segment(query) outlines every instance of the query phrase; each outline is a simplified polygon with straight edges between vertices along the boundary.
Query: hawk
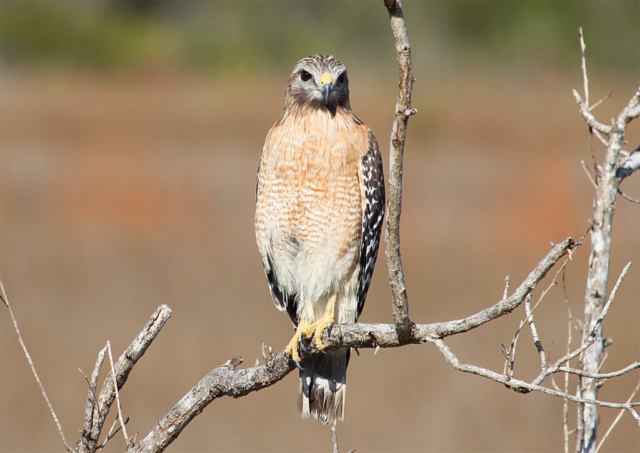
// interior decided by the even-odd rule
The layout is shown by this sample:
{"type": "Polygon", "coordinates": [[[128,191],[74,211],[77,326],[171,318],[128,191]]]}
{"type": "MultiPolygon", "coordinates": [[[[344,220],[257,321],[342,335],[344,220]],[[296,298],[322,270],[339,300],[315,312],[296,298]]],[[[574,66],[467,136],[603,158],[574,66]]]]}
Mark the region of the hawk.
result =
{"type": "Polygon", "coordinates": [[[351,110],[346,66],[331,56],[314,55],[300,60],[295,66],[286,86],[284,111],[266,137],[257,175],[255,226],[256,237],[271,295],[277,308],[288,313],[297,331],[285,350],[300,369],[300,404],[303,418],[314,417],[325,425],[344,418],[347,367],[350,355],[350,349],[341,349],[300,362],[300,352],[310,340],[320,350],[325,348],[322,339],[323,330],[332,328],[333,323],[354,323],[362,312],[376,262],[385,204],[383,168],[378,144],[372,132],[351,110]]]}

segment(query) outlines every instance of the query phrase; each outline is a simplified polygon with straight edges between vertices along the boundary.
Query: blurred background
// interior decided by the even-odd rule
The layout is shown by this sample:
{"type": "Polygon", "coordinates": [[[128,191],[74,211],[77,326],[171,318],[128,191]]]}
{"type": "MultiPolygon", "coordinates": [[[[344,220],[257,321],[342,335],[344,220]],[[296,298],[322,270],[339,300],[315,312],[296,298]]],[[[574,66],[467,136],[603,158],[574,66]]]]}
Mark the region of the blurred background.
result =
{"type": "MultiPolygon", "coordinates": [[[[70,443],[77,441],[88,387],[78,369],[90,374],[98,352],[109,339],[118,357],[161,303],[169,304],[174,314],[132,374],[120,394],[129,432],[144,435],[206,372],[239,354],[250,367],[260,355],[263,342],[281,351],[293,333],[288,317],[274,309],[267,287],[253,233],[255,174],[264,137],[281,112],[286,81],[297,59],[314,53],[332,54],[349,67],[353,111],[375,131],[386,161],[397,86],[397,64],[386,10],[381,1],[79,1],[0,1],[0,259],[2,279],[26,343],[70,443]]],[[[583,89],[577,28],[584,26],[592,104],[613,90],[613,97],[594,112],[603,123],[618,114],[638,87],[640,68],[640,3],[625,1],[403,1],[417,79],[412,99],[420,114],[410,119],[405,156],[402,249],[412,320],[432,323],[467,316],[500,300],[507,274],[514,289],[550,249],[550,242],[586,234],[594,190],[579,162],[591,162],[590,139],[570,89],[583,89]]],[[[345,422],[337,427],[341,449],[362,452],[562,451],[562,400],[539,394],[519,395],[489,381],[455,371],[430,344],[377,352],[365,350],[351,361],[345,422]]],[[[296,406],[298,379],[294,372],[279,384],[238,400],[218,399],[191,423],[169,450],[179,452],[331,452],[330,431],[318,423],[300,419],[296,406]]],[[[22,353],[6,309],[0,307],[0,449],[4,452],[62,452],[58,433],[22,353]]],[[[605,336],[614,338],[602,371],[614,371],[640,358],[640,208],[619,197],[614,224],[610,289],[627,261],[635,262],[605,323],[605,336]]],[[[509,344],[524,314],[523,310],[449,341],[460,360],[502,371],[501,341],[509,344]]],[[[567,307],[561,285],[552,289],[535,314],[542,341],[552,360],[564,354],[567,337],[567,307]]],[[[381,256],[361,321],[391,322],[391,307],[384,260],[381,256]]],[[[589,248],[588,238],[566,270],[567,293],[574,319],[581,319],[589,248]]],[[[640,452],[637,424],[625,413],[601,452],[640,452]]],[[[536,376],[539,362],[528,330],[521,337],[514,375],[525,380],[536,376]]],[[[603,400],[626,401],[638,381],[638,372],[606,384],[599,393],[603,400]]],[[[640,144],[640,120],[628,127],[628,152],[640,144]]],[[[621,189],[640,199],[640,175],[632,175],[621,189]]],[[[607,429],[618,411],[601,409],[600,433],[607,429]]],[[[124,451],[120,435],[105,450],[124,451]]],[[[594,139],[595,156],[601,161],[604,148],[594,139]]],[[[576,423],[573,404],[569,412],[571,428],[576,423]]]]}

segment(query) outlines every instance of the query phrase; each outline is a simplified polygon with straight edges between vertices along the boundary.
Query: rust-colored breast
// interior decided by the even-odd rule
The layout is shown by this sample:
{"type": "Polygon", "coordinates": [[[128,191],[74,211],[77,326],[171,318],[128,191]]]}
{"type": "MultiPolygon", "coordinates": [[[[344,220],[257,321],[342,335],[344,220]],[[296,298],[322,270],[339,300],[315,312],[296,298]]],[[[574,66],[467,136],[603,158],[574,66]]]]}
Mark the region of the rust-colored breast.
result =
{"type": "Polygon", "coordinates": [[[317,298],[345,286],[357,268],[362,233],[363,199],[361,163],[369,145],[366,127],[356,120],[354,116],[340,113],[333,117],[323,110],[300,115],[292,115],[281,120],[270,132],[265,143],[258,175],[256,216],[255,222],[258,245],[264,261],[268,258],[280,284],[285,291],[299,294],[302,300],[317,298]]]}

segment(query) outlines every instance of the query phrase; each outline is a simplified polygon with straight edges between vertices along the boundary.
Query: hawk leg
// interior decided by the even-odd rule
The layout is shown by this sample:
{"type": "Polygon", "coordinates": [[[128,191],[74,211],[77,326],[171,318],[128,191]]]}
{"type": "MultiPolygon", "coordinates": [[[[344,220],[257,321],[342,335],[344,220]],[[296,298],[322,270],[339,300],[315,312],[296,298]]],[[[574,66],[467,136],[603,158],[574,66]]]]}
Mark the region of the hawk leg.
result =
{"type": "Polygon", "coordinates": [[[326,348],[322,341],[322,336],[325,329],[331,329],[334,322],[335,312],[335,307],[337,295],[333,295],[327,303],[324,314],[320,320],[313,323],[309,323],[304,319],[301,320],[295,333],[284,352],[292,357],[291,358],[299,367],[301,343],[306,338],[313,338],[315,348],[322,351],[326,348]]]}

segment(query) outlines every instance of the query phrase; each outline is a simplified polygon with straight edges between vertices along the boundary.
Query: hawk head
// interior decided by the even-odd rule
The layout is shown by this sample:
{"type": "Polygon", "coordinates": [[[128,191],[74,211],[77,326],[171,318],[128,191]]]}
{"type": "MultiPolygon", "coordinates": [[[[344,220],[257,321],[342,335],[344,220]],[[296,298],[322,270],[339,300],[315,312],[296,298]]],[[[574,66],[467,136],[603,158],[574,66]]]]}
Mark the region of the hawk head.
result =
{"type": "Polygon", "coordinates": [[[293,105],[299,107],[321,108],[329,110],[333,115],[338,107],[350,108],[347,72],[345,65],[332,56],[314,55],[301,60],[296,64],[289,80],[286,92],[286,105],[293,105]]]}

